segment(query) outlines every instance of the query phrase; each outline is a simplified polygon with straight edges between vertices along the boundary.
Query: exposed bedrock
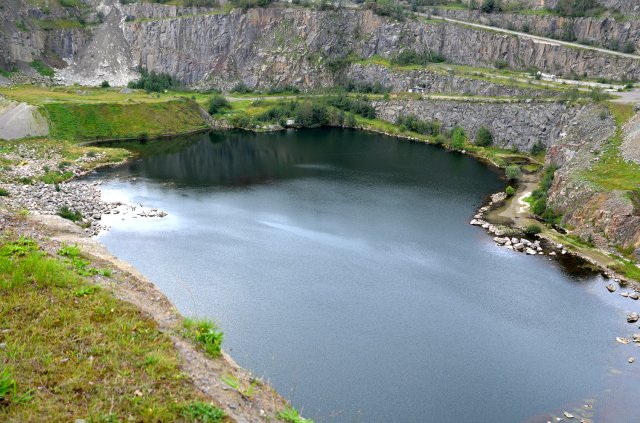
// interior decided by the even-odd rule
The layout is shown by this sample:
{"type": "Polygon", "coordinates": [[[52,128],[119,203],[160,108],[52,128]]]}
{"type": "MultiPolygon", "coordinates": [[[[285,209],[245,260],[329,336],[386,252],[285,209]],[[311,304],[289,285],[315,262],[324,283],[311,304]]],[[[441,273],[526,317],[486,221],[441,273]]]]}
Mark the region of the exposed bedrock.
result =
{"type": "MultiPolygon", "coordinates": [[[[513,68],[524,69],[536,68],[553,73],[559,70],[606,78],[640,77],[640,63],[636,60],[583,49],[567,47],[449,23],[412,21],[398,22],[378,16],[369,11],[342,10],[338,11],[321,11],[274,7],[251,9],[244,13],[236,10],[228,14],[173,17],[136,20],[122,24],[125,37],[130,46],[133,62],[154,71],[170,73],[188,84],[226,88],[241,80],[251,86],[268,86],[280,84],[293,84],[305,87],[327,86],[334,83],[334,76],[325,66],[328,60],[350,54],[365,58],[377,55],[390,58],[405,48],[439,51],[452,63],[492,66],[498,58],[507,61],[513,68]]],[[[165,6],[147,5],[157,16],[165,6]]],[[[123,8],[126,13],[135,13],[141,6],[123,8]]]]}
{"type": "MultiPolygon", "coordinates": [[[[640,6],[636,0],[598,0],[597,3],[602,6],[611,10],[618,11],[625,13],[640,13],[640,6]]],[[[554,9],[558,4],[559,0],[510,0],[506,3],[516,4],[528,9],[554,9]]],[[[474,0],[462,0],[463,3],[468,4],[474,0]]],[[[458,0],[449,0],[450,3],[454,3],[458,0]]],[[[481,3],[476,0],[476,4],[481,3]]]]}
{"type": "Polygon", "coordinates": [[[556,214],[562,214],[562,223],[584,239],[590,239],[598,246],[604,248],[615,246],[629,246],[640,247],[640,214],[626,190],[606,189],[592,181],[592,167],[597,164],[616,132],[615,122],[605,105],[585,107],[572,119],[561,136],[548,151],[546,164],[560,166],[555,173],[553,184],[549,192],[548,203],[556,214]]]}
{"type": "Polygon", "coordinates": [[[400,115],[413,115],[423,120],[436,120],[441,123],[443,129],[448,130],[457,125],[462,127],[472,139],[482,125],[493,132],[495,146],[507,148],[516,148],[522,151],[529,151],[537,142],[547,146],[552,145],[559,137],[564,127],[577,113],[577,109],[560,102],[541,102],[531,101],[505,102],[495,102],[460,100],[427,100],[394,100],[386,102],[374,102],[380,118],[392,122],[400,115]]]}
{"type": "Polygon", "coordinates": [[[385,66],[372,64],[356,64],[350,65],[346,73],[347,80],[361,83],[372,84],[378,82],[394,92],[405,92],[415,87],[424,88],[424,93],[445,94],[460,94],[486,96],[525,97],[560,96],[563,92],[541,89],[528,88],[511,83],[505,79],[500,84],[487,77],[457,74],[455,70],[443,68],[438,70],[424,69],[418,69],[406,70],[389,68],[385,66]]]}
{"type": "Polygon", "coordinates": [[[640,20],[634,19],[627,19],[617,20],[613,17],[601,18],[567,18],[551,15],[513,14],[509,13],[493,14],[486,14],[476,10],[438,9],[433,12],[446,17],[485,24],[529,33],[537,35],[561,39],[565,39],[571,36],[568,40],[574,40],[617,50],[623,50],[631,46],[640,52],[640,20]]]}

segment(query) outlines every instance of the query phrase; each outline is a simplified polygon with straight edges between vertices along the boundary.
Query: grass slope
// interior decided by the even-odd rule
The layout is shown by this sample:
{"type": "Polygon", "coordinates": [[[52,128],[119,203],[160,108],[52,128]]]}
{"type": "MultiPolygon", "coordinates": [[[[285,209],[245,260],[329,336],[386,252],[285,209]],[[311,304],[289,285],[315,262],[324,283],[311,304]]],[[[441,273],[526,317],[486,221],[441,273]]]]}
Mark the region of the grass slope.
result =
{"type": "Polygon", "coordinates": [[[132,305],[116,299],[109,291],[99,287],[92,278],[109,276],[109,269],[94,269],[75,246],[64,247],[54,256],[46,255],[33,240],[5,235],[0,241],[0,320],[1,324],[0,341],[4,346],[0,350],[0,421],[73,421],[77,419],[108,422],[125,421],[154,422],[163,421],[223,421],[221,410],[203,402],[204,398],[178,368],[179,358],[170,338],[158,329],[157,324],[132,305]]]}
{"type": "Polygon", "coordinates": [[[180,99],[163,102],[149,103],[116,104],[112,103],[92,104],[62,103],[49,103],[42,106],[51,123],[50,137],[58,139],[79,140],[145,137],[183,133],[207,128],[207,124],[201,115],[199,107],[196,102],[186,99],[180,99]]]}

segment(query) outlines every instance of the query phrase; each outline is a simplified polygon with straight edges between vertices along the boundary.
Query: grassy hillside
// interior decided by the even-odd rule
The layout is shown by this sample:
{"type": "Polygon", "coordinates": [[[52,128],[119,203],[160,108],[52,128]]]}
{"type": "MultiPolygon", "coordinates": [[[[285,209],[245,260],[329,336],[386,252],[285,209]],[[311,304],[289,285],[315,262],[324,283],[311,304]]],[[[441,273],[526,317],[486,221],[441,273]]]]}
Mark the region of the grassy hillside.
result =
{"type": "Polygon", "coordinates": [[[50,103],[41,106],[51,123],[50,137],[57,139],[80,140],[143,137],[149,137],[182,133],[207,128],[207,124],[201,115],[199,107],[194,101],[182,99],[159,103],[98,104],[50,103]]]}
{"type": "Polygon", "coordinates": [[[0,319],[2,325],[0,337],[0,421],[33,422],[59,422],[80,419],[97,422],[136,421],[143,422],[178,421],[226,421],[221,410],[207,403],[188,378],[179,368],[179,357],[170,337],[160,331],[156,323],[132,305],[116,299],[111,292],[96,284],[96,278],[110,279],[111,269],[95,269],[81,254],[77,247],[65,246],[51,256],[42,251],[35,241],[5,234],[0,240],[0,319]]]}

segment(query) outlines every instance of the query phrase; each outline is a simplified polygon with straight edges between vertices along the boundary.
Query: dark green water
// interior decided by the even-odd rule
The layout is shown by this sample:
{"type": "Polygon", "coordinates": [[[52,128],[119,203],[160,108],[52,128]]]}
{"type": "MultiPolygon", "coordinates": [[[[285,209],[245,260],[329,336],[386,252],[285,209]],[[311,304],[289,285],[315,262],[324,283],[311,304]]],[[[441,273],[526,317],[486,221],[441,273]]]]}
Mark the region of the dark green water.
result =
{"type": "Polygon", "coordinates": [[[496,247],[484,231],[467,223],[487,195],[505,187],[499,175],[473,159],[429,146],[356,131],[323,129],[270,134],[235,132],[199,135],[132,146],[143,153],[140,160],[100,173],[106,199],[125,199],[170,213],[165,219],[108,219],[113,228],[99,239],[116,255],[131,262],[158,285],[185,314],[212,317],[225,331],[225,348],[243,366],[270,380],[276,389],[317,422],[544,422],[566,410],[576,414],[586,401],[595,401],[592,413],[598,422],[634,422],[640,415],[638,365],[627,364],[626,359],[640,349],[615,343],[615,336],[629,336],[634,330],[623,318],[633,302],[605,291],[601,277],[586,272],[569,274],[563,266],[544,257],[529,257],[496,247]]]}

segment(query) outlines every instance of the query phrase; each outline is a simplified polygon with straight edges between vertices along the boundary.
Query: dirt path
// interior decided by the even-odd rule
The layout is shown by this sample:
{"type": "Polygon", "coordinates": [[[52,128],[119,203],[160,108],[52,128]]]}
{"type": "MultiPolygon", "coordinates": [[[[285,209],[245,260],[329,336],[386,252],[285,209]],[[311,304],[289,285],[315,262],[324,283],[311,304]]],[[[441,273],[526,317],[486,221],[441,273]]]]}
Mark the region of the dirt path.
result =
{"type": "Polygon", "coordinates": [[[157,287],[132,266],[109,253],[107,249],[94,238],[88,238],[78,226],[55,215],[32,215],[29,220],[38,232],[45,234],[55,246],[48,248],[54,252],[62,244],[77,244],[85,256],[91,259],[97,266],[115,269],[108,287],[119,299],[132,303],[153,318],[162,330],[170,335],[182,359],[181,368],[190,375],[194,385],[222,408],[233,421],[242,423],[276,421],[274,416],[288,404],[268,384],[256,378],[248,371],[240,367],[224,352],[222,358],[212,359],[208,357],[192,343],[179,335],[183,318],[176,308],[157,287]],[[244,397],[221,380],[224,375],[231,375],[237,378],[242,386],[246,388],[256,381],[255,394],[249,399],[244,397]]]}
{"type": "MultiPolygon", "coordinates": [[[[562,244],[567,250],[599,268],[606,274],[613,278],[624,280],[628,280],[623,275],[618,274],[609,268],[617,263],[603,251],[593,248],[579,246],[569,242],[567,237],[553,229],[550,229],[540,223],[533,215],[530,210],[530,206],[524,199],[530,196],[533,190],[537,188],[540,178],[536,175],[528,175],[521,182],[515,195],[510,199],[506,201],[504,206],[492,210],[486,214],[486,220],[491,223],[504,225],[514,227],[524,228],[529,225],[534,224],[540,227],[542,231],[539,236],[554,244],[562,244]]],[[[629,281],[636,287],[640,285],[633,281],[629,281]]]]}

